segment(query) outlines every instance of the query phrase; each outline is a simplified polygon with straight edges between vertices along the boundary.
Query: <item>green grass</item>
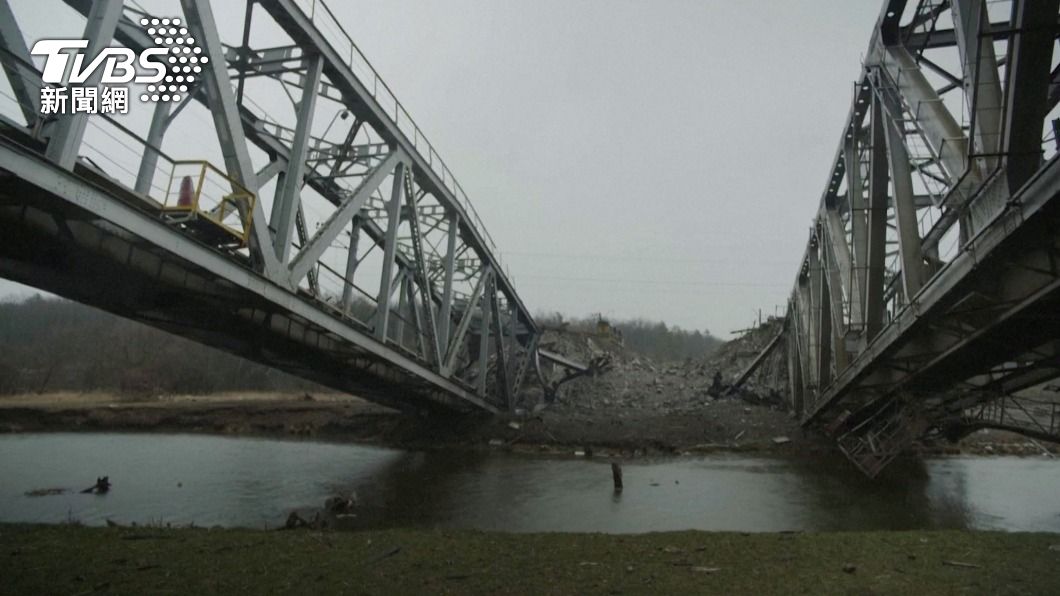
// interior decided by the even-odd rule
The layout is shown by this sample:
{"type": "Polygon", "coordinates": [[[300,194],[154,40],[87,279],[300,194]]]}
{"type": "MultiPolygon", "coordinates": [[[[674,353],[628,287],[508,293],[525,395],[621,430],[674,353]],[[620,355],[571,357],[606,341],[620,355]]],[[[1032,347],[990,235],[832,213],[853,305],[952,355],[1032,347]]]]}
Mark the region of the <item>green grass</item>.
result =
{"type": "Polygon", "coordinates": [[[1060,594],[1060,545],[1060,535],[946,531],[788,534],[750,534],[689,532],[636,535],[566,534],[508,534],[467,531],[395,530],[342,533],[338,532],[177,529],[0,525],[0,594],[288,593],[413,594],[425,593],[606,594],[744,593],[749,594],[1060,594]]]}

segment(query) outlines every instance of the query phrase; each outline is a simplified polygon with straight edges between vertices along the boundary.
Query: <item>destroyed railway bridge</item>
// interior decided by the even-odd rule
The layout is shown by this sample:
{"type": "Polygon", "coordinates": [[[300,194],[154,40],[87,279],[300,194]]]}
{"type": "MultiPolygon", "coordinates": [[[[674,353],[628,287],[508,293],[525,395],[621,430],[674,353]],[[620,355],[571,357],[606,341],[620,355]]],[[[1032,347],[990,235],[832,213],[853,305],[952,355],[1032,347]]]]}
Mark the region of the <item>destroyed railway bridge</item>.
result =
{"type": "MultiPolygon", "coordinates": [[[[0,60],[8,85],[0,109],[0,275],[223,349],[341,390],[394,407],[500,411],[510,409],[529,375],[540,375],[540,357],[574,369],[579,365],[538,349],[540,330],[521,300],[492,239],[450,169],[322,0],[250,0],[242,17],[242,39],[223,42],[209,0],[180,0],[180,15],[152,15],[119,0],[54,0],[84,16],[88,58],[113,45],[139,52],[162,45],[179,57],[195,41],[195,74],[172,100],[155,102],[144,121],[112,114],[43,114],[41,88],[47,88],[8,0],[0,0],[0,60]],[[154,37],[156,27],[179,27],[187,43],[154,37]],[[259,44],[262,30],[287,37],[285,45],[259,44]],[[206,131],[206,137],[187,142],[188,130],[206,131]]],[[[1060,70],[1054,68],[1058,1],[888,0],[876,25],[788,308],[785,333],[787,351],[794,408],[804,424],[825,428],[860,468],[873,476],[903,448],[925,433],[1000,424],[1055,440],[1060,417],[1012,394],[1060,375],[1059,171],[1050,116],[1060,100],[1060,70]]]]}

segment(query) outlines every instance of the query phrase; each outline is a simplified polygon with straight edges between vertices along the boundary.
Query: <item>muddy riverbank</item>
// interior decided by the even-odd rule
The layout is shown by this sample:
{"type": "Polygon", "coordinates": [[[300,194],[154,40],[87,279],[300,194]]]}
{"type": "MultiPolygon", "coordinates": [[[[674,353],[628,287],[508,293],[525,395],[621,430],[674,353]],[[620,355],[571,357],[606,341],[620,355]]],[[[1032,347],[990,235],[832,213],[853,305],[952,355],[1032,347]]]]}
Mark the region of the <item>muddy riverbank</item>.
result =
{"type": "MultiPolygon", "coordinates": [[[[825,438],[803,430],[790,415],[770,405],[752,404],[736,398],[712,400],[696,407],[657,409],[562,402],[533,414],[489,416],[420,416],[403,414],[356,398],[335,394],[246,393],[199,396],[170,396],[147,400],[128,400],[112,394],[80,394],[62,393],[0,397],[0,432],[87,431],[186,432],[246,436],[317,438],[414,449],[497,449],[564,454],[648,455],[729,451],[813,455],[833,448],[825,438]]],[[[957,444],[918,445],[917,450],[934,454],[1041,454],[1043,448],[1019,436],[996,432],[980,432],[957,444]]]]}

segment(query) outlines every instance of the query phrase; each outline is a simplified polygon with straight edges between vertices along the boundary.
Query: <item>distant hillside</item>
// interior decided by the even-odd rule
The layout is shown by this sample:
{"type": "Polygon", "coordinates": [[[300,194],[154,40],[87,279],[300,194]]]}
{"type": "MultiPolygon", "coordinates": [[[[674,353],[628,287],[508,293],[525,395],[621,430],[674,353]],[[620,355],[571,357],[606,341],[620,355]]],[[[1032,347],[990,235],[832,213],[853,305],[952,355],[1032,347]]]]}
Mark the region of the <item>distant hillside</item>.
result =
{"type": "MultiPolygon", "coordinates": [[[[0,302],[0,394],[31,393],[50,391],[106,391],[139,396],[181,393],[199,394],[223,391],[255,390],[260,391],[319,390],[319,386],[258,364],[77,303],[58,299],[34,297],[24,301],[0,302]]],[[[611,321],[610,328],[628,349],[659,361],[703,358],[723,342],[707,333],[691,331],[639,319],[627,321],[611,321]]],[[[600,321],[596,319],[565,320],[557,314],[542,317],[541,323],[554,326],[564,325],[596,330],[600,321]]]]}
{"type": "Polygon", "coordinates": [[[676,326],[669,326],[662,322],[650,321],[643,319],[619,320],[606,320],[599,317],[578,319],[564,318],[560,313],[539,314],[534,317],[538,323],[549,328],[566,328],[570,330],[595,330],[603,323],[615,334],[621,338],[626,348],[657,361],[677,361],[687,359],[704,359],[725,342],[706,331],[693,330],[689,331],[676,326]]]}
{"type": "Polygon", "coordinates": [[[0,393],[59,391],[111,391],[129,395],[147,395],[245,390],[275,391],[320,388],[314,384],[228,354],[80,304],[63,300],[36,297],[20,302],[0,302],[0,393]]]}

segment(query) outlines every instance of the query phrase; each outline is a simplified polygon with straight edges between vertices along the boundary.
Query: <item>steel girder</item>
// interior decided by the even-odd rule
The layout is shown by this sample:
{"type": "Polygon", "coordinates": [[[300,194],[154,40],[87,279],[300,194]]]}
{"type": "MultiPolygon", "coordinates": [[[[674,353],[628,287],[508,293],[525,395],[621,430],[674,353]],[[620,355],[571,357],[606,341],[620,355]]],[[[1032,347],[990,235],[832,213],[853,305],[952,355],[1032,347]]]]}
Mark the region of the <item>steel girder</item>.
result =
{"type": "MultiPolygon", "coordinates": [[[[158,251],[157,259],[186,271],[205,270],[257,307],[242,311],[236,303],[207,301],[215,316],[236,311],[256,332],[256,344],[201,331],[190,316],[184,331],[175,310],[145,316],[132,303],[97,300],[99,306],[392,405],[436,404],[444,407],[498,409],[511,407],[523,376],[516,362],[526,362],[540,332],[498,260],[493,243],[452,174],[379,77],[351,42],[322,1],[250,0],[241,42],[223,44],[208,0],[179,0],[180,14],[147,15],[117,2],[64,1],[86,17],[90,50],[118,43],[138,52],[155,44],[139,24],[140,17],[182,17],[209,60],[180,104],[157,104],[149,128],[141,133],[105,116],[42,118],[35,102],[41,86],[14,16],[0,30],[4,71],[18,97],[21,117],[4,113],[3,173],[38,195],[56,218],[92,221],[101,242],[129,242],[158,251]],[[191,102],[205,107],[213,120],[215,140],[223,157],[222,172],[234,185],[258,195],[252,211],[238,214],[250,233],[246,248],[201,250],[202,238],[189,238],[157,216],[163,202],[159,171],[179,161],[163,150],[166,134],[191,102]],[[122,180],[115,172],[79,158],[92,146],[82,144],[86,123],[122,134],[121,141],[142,154],[132,179],[122,180]],[[264,48],[250,47],[257,19],[289,36],[290,45],[264,48]],[[279,118],[260,106],[270,93],[290,96],[293,115],[279,118]],[[406,399],[387,397],[385,387],[417,394],[406,399]],[[312,373],[312,353],[329,374],[312,373]],[[281,345],[299,357],[287,358],[274,346],[281,345]],[[272,187],[272,209],[262,200],[272,187]],[[55,165],[34,158],[39,150],[55,165]],[[324,351],[321,338],[334,342],[324,351]]],[[[7,276],[94,304],[92,292],[79,292],[70,282],[75,272],[56,270],[16,252],[0,256],[7,276]]],[[[27,225],[27,243],[44,242],[50,231],[37,219],[24,217],[29,204],[6,212],[6,225],[27,225]]],[[[109,253],[74,242],[69,248],[105,261],[109,253]]],[[[122,265],[111,262],[105,268],[111,276],[120,275],[122,265]]],[[[181,288],[185,301],[203,298],[181,288]]],[[[5,0],[0,0],[0,14],[11,14],[5,0]]]]}
{"type": "Polygon", "coordinates": [[[1060,191],[1060,167],[1043,118],[1053,105],[1048,93],[1053,77],[1048,67],[1056,46],[1058,1],[1013,0],[1009,16],[990,11],[984,0],[922,1],[889,0],[885,2],[876,26],[788,308],[789,354],[792,405],[803,423],[819,425],[838,438],[840,446],[863,471],[874,476],[909,443],[961,410],[1060,375],[1051,347],[1060,339],[1060,230],[1056,196],[1060,191]],[[940,19],[954,23],[955,31],[939,31],[940,19]],[[939,65],[955,65],[954,73],[939,65]]]}

